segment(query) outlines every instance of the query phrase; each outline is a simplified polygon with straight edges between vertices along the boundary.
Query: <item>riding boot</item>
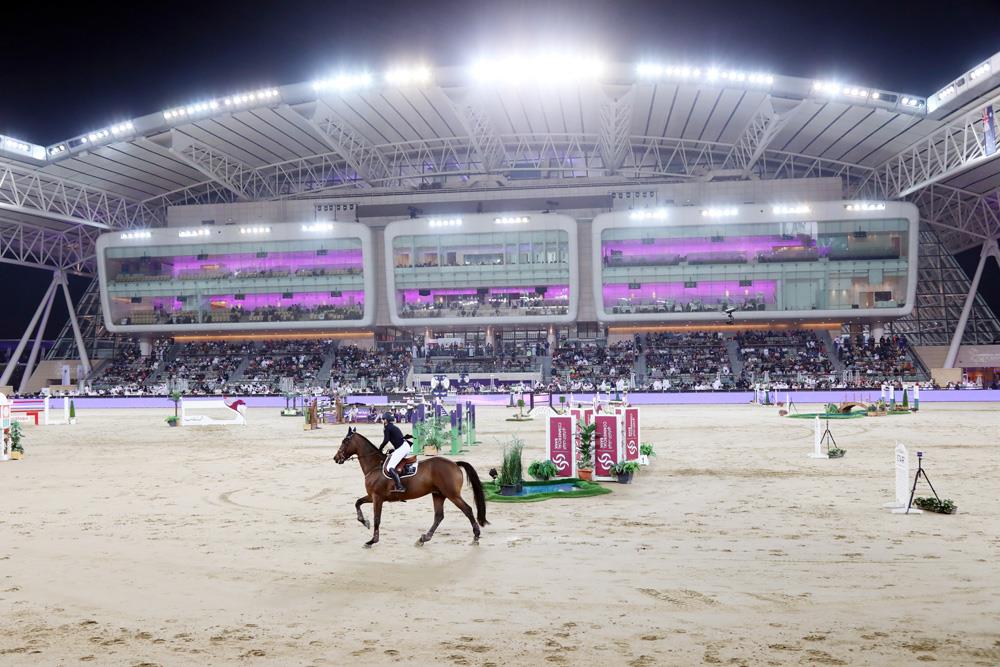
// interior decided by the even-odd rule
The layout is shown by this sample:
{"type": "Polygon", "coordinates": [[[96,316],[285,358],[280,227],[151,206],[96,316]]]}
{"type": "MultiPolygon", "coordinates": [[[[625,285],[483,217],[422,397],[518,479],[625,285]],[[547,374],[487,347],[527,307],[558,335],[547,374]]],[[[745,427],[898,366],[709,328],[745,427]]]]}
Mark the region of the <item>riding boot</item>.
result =
{"type": "Polygon", "coordinates": [[[395,483],[395,487],[393,490],[394,493],[401,493],[406,491],[402,483],[398,472],[394,468],[387,471],[395,483]]]}

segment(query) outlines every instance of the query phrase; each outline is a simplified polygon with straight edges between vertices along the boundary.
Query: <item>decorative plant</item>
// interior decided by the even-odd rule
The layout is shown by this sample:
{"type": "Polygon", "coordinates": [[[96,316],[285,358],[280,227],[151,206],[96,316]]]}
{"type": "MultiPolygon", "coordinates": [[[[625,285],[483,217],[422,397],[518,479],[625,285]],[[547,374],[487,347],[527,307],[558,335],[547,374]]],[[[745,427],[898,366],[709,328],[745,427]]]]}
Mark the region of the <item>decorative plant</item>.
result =
{"type": "Polygon", "coordinates": [[[620,461],[611,465],[610,470],[611,474],[618,475],[622,475],[630,473],[636,473],[640,467],[638,463],[634,461],[620,461]]]}
{"type": "Polygon", "coordinates": [[[504,448],[503,460],[496,480],[497,486],[515,486],[521,484],[523,479],[522,460],[521,460],[524,443],[516,436],[511,438],[507,447],[504,448]]]}
{"type": "Polygon", "coordinates": [[[902,406],[904,410],[908,410],[909,408],[908,393],[906,388],[904,387],[903,391],[902,402],[902,406]]]}
{"type": "Polygon", "coordinates": [[[428,448],[440,451],[446,440],[445,434],[444,417],[432,417],[427,422],[427,433],[424,442],[424,446],[428,448]]]}
{"type": "Polygon", "coordinates": [[[533,478],[540,481],[546,481],[557,476],[558,470],[554,462],[550,460],[544,461],[535,461],[530,464],[528,470],[529,475],[533,478]]]}
{"type": "Polygon", "coordinates": [[[592,469],[593,461],[593,448],[596,431],[596,424],[591,424],[585,425],[581,422],[578,429],[578,467],[581,469],[592,469]]]}
{"type": "Polygon", "coordinates": [[[830,447],[828,450],[828,458],[841,458],[846,454],[846,450],[836,447],[830,447]]]}
{"type": "Polygon", "coordinates": [[[172,426],[176,426],[179,421],[179,417],[177,416],[168,416],[165,420],[168,425],[172,426]]]}
{"type": "Polygon", "coordinates": [[[518,415],[519,417],[523,417],[523,409],[525,405],[525,402],[522,397],[520,400],[519,398],[517,402],[518,412],[519,410],[518,415]]]}
{"type": "Polygon", "coordinates": [[[827,414],[835,414],[839,412],[839,409],[837,405],[833,403],[829,403],[826,405],[825,412],[827,414]]]}
{"type": "Polygon", "coordinates": [[[23,455],[24,451],[23,446],[21,443],[23,436],[22,428],[20,422],[12,420],[9,432],[11,448],[11,452],[17,452],[23,455]]]}
{"type": "Polygon", "coordinates": [[[656,456],[653,445],[652,443],[642,443],[640,446],[640,454],[644,455],[648,457],[656,456]]]}
{"type": "MultiPolygon", "coordinates": [[[[178,412],[179,407],[179,403],[182,397],[181,392],[177,391],[173,391],[169,394],[169,398],[174,404],[174,408],[175,410],[174,415],[175,419],[179,417],[178,412]]],[[[72,403],[71,405],[71,411],[72,409],[72,403]]]]}
{"type": "Polygon", "coordinates": [[[70,400],[69,409],[69,419],[71,423],[75,423],[76,417],[75,408],[75,404],[73,400],[70,400]]]}
{"type": "Polygon", "coordinates": [[[915,506],[923,510],[940,513],[952,514],[958,509],[953,501],[949,499],[941,499],[934,497],[916,497],[913,502],[915,506]]]}

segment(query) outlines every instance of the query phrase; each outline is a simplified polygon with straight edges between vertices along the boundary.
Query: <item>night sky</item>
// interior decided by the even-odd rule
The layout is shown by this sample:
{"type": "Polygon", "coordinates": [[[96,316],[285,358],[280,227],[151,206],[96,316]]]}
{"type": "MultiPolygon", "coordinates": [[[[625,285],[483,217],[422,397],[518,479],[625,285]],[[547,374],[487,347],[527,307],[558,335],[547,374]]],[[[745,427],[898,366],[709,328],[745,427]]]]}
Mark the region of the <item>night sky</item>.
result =
{"type": "MultiPolygon", "coordinates": [[[[997,0],[965,0],[959,3],[825,2],[804,3],[792,13],[781,3],[712,1],[696,3],[650,2],[376,2],[365,2],[137,3],[116,7],[77,3],[71,11],[52,4],[16,3],[4,7],[2,49],[6,58],[0,99],[0,133],[44,145],[132,117],[241,90],[310,80],[333,71],[366,68],[376,71],[420,58],[435,66],[467,64],[480,54],[505,53],[518,47],[581,50],[592,44],[608,61],[636,62],[644,58],[735,66],[803,77],[834,79],[925,96],[1000,49],[994,29],[997,0]]],[[[0,265],[0,285],[19,285],[9,317],[0,318],[0,339],[18,336],[48,282],[47,273],[0,265]]],[[[57,309],[48,335],[54,335],[64,316],[57,309]]],[[[997,287],[1000,273],[992,264],[986,276],[997,287]]],[[[995,310],[1000,306],[1000,289],[990,289],[995,310]]]]}

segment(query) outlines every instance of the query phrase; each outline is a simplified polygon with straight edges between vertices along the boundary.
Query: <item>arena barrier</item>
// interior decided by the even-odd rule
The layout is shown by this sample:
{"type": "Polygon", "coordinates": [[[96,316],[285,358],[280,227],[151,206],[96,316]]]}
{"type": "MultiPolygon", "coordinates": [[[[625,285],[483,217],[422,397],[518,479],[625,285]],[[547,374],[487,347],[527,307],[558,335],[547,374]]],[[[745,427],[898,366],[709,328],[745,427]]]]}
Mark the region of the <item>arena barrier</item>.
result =
{"type": "Polygon", "coordinates": [[[66,424],[70,423],[69,411],[70,397],[63,397],[62,413],[63,412],[62,420],[56,421],[52,418],[50,404],[50,397],[46,396],[41,398],[19,399],[11,399],[11,412],[12,418],[23,423],[33,419],[34,425],[47,425],[66,424]]]}
{"type": "Polygon", "coordinates": [[[246,425],[246,406],[243,400],[237,399],[230,403],[224,398],[220,399],[182,399],[180,403],[180,409],[181,425],[220,425],[224,426],[229,425],[246,425]],[[231,414],[231,419],[218,419],[202,414],[189,414],[191,410],[226,410],[231,414]]]}
{"type": "Polygon", "coordinates": [[[577,464],[578,464],[576,451],[577,421],[573,415],[557,415],[548,417],[546,432],[546,448],[547,458],[555,464],[557,471],[557,477],[577,477],[577,464]]]}

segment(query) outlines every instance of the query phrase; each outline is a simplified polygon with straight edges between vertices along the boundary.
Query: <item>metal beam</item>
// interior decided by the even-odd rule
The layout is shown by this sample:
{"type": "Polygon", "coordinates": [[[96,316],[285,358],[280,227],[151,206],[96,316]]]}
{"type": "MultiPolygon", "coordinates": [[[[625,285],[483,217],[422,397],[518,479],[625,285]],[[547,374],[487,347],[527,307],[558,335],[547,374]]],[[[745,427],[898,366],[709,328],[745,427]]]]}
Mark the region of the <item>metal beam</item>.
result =
{"type": "Polygon", "coordinates": [[[630,149],[629,134],[631,129],[635,86],[632,86],[623,93],[615,97],[606,98],[600,106],[599,113],[601,133],[600,134],[599,150],[607,175],[616,174],[623,164],[630,149]]]}
{"type": "Polygon", "coordinates": [[[320,99],[316,104],[311,116],[305,116],[307,120],[329,147],[339,155],[356,174],[358,179],[367,183],[388,181],[392,176],[392,171],[380,149],[353,128],[326,103],[320,99]]]}
{"type": "Polygon", "coordinates": [[[170,132],[170,143],[168,150],[174,155],[207,177],[213,180],[234,194],[237,200],[243,200],[247,199],[245,192],[236,184],[239,174],[251,171],[250,167],[226,154],[174,129],[170,132]]]}
{"type": "Polygon", "coordinates": [[[94,228],[81,225],[64,231],[58,231],[24,222],[11,221],[0,217],[0,262],[35,268],[58,269],[71,273],[90,275],[94,273],[95,248],[96,240],[100,232],[94,228]]]}
{"type": "Polygon", "coordinates": [[[773,139],[784,127],[789,119],[800,106],[802,102],[778,101],[767,95],[735,142],[725,164],[726,168],[739,170],[740,179],[748,179],[773,139]],[[776,101],[781,108],[780,112],[775,106],[776,101]]]}
{"type": "Polygon", "coordinates": [[[937,128],[904,150],[878,166],[874,177],[879,180],[888,198],[895,199],[905,197],[931,185],[942,183],[969,169],[997,158],[1000,154],[996,149],[996,145],[992,146],[993,151],[989,152],[985,137],[984,109],[990,106],[1000,107],[1000,95],[988,101],[976,104],[976,109],[937,128]]]}
{"type": "Polygon", "coordinates": [[[55,221],[104,229],[149,226],[158,222],[151,211],[142,206],[139,202],[70,180],[53,176],[44,172],[0,161],[0,208],[55,221]]]}
{"type": "Polygon", "coordinates": [[[53,297],[58,286],[59,280],[58,275],[54,274],[51,282],[45,293],[40,301],[36,310],[10,358],[6,367],[0,376],[0,385],[7,385],[12,375],[23,352],[28,340],[35,329],[48,301],[53,297]]]}
{"type": "Polygon", "coordinates": [[[494,174],[503,170],[509,163],[506,153],[506,147],[500,136],[495,132],[488,112],[479,100],[470,97],[453,103],[454,112],[468,135],[469,144],[474,152],[475,158],[484,174],[494,174]]]}
{"type": "Polygon", "coordinates": [[[988,258],[993,257],[1000,264],[1000,250],[995,239],[989,239],[983,244],[978,265],[973,278],[960,316],[948,350],[944,364],[944,368],[954,368],[960,349],[964,333],[978,290],[982,273],[988,258]]]}

